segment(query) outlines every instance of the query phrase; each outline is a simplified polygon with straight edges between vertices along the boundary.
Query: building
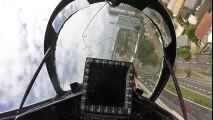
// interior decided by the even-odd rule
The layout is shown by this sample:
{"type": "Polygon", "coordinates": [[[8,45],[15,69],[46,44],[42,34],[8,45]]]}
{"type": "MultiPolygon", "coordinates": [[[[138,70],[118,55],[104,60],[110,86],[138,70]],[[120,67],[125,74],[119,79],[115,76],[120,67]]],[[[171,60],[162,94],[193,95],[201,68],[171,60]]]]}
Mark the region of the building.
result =
{"type": "Polygon", "coordinates": [[[170,0],[168,3],[167,8],[172,11],[174,8],[176,4],[177,0],[170,0]]]}
{"type": "Polygon", "coordinates": [[[176,3],[173,10],[172,11],[174,17],[175,17],[179,16],[182,10],[185,0],[176,0],[176,3]]]}
{"type": "Polygon", "coordinates": [[[182,11],[181,16],[185,23],[187,20],[188,20],[193,11],[187,7],[184,7],[182,11]]]}
{"type": "Polygon", "coordinates": [[[140,23],[141,25],[140,20],[140,19],[127,16],[119,14],[116,20],[116,22],[118,26],[119,27],[131,30],[134,30],[136,28],[140,28],[140,23]]]}
{"type": "Polygon", "coordinates": [[[211,32],[208,36],[208,39],[206,43],[202,49],[201,48],[201,53],[211,53],[212,51],[212,34],[211,32]]]}
{"type": "Polygon", "coordinates": [[[210,33],[208,37],[208,43],[207,41],[209,48],[210,52],[212,52],[212,33],[210,33]]]}
{"type": "Polygon", "coordinates": [[[208,12],[208,10],[204,15],[199,24],[197,27],[196,32],[195,30],[195,34],[201,42],[206,42],[201,40],[204,40],[204,37],[211,31],[212,27],[212,12],[208,12]]]}
{"type": "Polygon", "coordinates": [[[205,43],[209,42],[209,38],[211,38],[209,36],[212,32],[212,27],[210,27],[210,28],[206,34],[201,41],[202,41],[203,44],[207,44],[205,43]]]}
{"type": "Polygon", "coordinates": [[[211,44],[212,44],[212,31],[208,36],[208,43],[211,44]]]}
{"type": "Polygon", "coordinates": [[[118,8],[110,8],[108,11],[110,15],[112,15],[116,16],[120,14],[121,15],[134,16],[135,16],[135,13],[134,12],[128,11],[128,15],[127,12],[125,10],[118,8]]]}
{"type": "Polygon", "coordinates": [[[197,20],[196,17],[191,14],[188,20],[189,23],[195,25],[197,24],[197,20]]]}
{"type": "Polygon", "coordinates": [[[177,38],[177,48],[184,48],[189,49],[191,44],[191,42],[188,38],[188,35],[183,35],[178,37],[177,38]]]}
{"type": "Polygon", "coordinates": [[[163,2],[167,4],[168,4],[170,0],[160,0],[163,2]]]}
{"type": "Polygon", "coordinates": [[[192,10],[195,10],[199,4],[199,0],[185,0],[184,7],[186,7],[192,10]]]}
{"type": "Polygon", "coordinates": [[[176,26],[175,30],[176,34],[177,37],[181,36],[182,32],[183,34],[184,28],[178,23],[176,23],[177,28],[176,26]]]}
{"type": "Polygon", "coordinates": [[[174,8],[177,0],[161,0],[161,2],[162,2],[166,4],[167,4],[167,7],[171,12],[174,8]]]}
{"type": "Polygon", "coordinates": [[[192,13],[194,13],[195,10],[199,4],[199,0],[185,0],[185,1],[182,11],[181,16],[185,22],[186,21],[187,21],[192,13]]]}

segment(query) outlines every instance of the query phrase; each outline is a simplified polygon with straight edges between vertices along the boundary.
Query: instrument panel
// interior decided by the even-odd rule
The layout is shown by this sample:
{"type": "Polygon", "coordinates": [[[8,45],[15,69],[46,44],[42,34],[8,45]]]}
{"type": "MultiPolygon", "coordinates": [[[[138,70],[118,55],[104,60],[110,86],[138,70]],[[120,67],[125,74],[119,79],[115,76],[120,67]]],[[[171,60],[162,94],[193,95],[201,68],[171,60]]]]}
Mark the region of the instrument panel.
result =
{"type": "Polygon", "coordinates": [[[93,58],[87,58],[86,60],[84,73],[83,80],[83,87],[81,101],[81,109],[82,119],[97,117],[98,118],[102,118],[105,114],[105,117],[110,118],[109,116],[113,116],[114,119],[116,115],[118,119],[121,118],[123,119],[131,114],[132,102],[133,85],[134,75],[134,71],[133,64],[130,62],[117,61],[93,58]]]}

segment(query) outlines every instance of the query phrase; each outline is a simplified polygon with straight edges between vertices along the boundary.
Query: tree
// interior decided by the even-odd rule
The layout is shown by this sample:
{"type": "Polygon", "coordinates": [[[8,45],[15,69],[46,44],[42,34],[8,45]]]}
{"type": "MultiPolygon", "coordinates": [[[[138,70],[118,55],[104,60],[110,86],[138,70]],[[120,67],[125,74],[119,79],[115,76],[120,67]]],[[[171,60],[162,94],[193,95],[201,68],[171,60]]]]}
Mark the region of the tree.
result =
{"type": "Polygon", "coordinates": [[[186,30],[185,33],[188,35],[189,39],[197,45],[198,43],[198,39],[195,34],[196,28],[197,28],[196,25],[189,25],[186,30]]]}
{"type": "Polygon", "coordinates": [[[152,47],[152,42],[148,39],[146,38],[148,37],[142,36],[140,39],[137,51],[137,56],[141,63],[142,62],[144,64],[151,64],[152,66],[156,66],[158,64],[159,60],[158,55],[157,55],[152,47]]]}
{"type": "Polygon", "coordinates": [[[189,60],[191,59],[191,52],[187,49],[183,48],[179,48],[178,53],[177,51],[177,56],[181,57],[188,61],[189,60]]]}

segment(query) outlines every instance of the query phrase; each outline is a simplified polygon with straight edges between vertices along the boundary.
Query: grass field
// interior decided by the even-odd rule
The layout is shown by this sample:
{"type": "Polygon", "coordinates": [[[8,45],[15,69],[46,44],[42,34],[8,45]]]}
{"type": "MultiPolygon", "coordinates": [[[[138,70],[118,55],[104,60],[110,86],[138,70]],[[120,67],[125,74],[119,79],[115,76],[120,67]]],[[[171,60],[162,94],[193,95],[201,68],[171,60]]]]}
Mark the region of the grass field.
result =
{"type": "MultiPolygon", "coordinates": [[[[212,75],[211,74],[204,71],[197,72],[192,69],[191,72],[192,70],[192,76],[197,77],[199,77],[210,80],[212,79],[212,75]]],[[[176,71],[175,69],[177,75],[177,73],[179,73],[186,74],[185,69],[190,69],[186,67],[179,68],[181,67],[176,67],[176,71]]]]}
{"type": "MultiPolygon", "coordinates": [[[[199,104],[211,109],[212,109],[212,98],[202,95],[192,91],[185,88],[181,87],[181,90],[183,98],[184,98],[199,104]]],[[[172,83],[168,83],[166,86],[166,89],[170,91],[171,92],[176,94],[176,90],[173,84],[172,83]]]]}

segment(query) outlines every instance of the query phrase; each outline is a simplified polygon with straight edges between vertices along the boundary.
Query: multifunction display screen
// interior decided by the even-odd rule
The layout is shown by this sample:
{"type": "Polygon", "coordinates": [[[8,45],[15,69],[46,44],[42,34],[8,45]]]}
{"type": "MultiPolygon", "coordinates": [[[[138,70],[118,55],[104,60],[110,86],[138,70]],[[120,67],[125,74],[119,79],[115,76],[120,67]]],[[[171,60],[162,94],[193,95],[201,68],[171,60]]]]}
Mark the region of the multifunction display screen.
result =
{"type": "Polygon", "coordinates": [[[96,105],[107,106],[120,107],[124,107],[125,99],[126,83],[126,79],[128,68],[127,66],[105,65],[107,64],[103,65],[92,63],[91,62],[90,67],[89,74],[87,91],[85,105],[96,105]]]}

